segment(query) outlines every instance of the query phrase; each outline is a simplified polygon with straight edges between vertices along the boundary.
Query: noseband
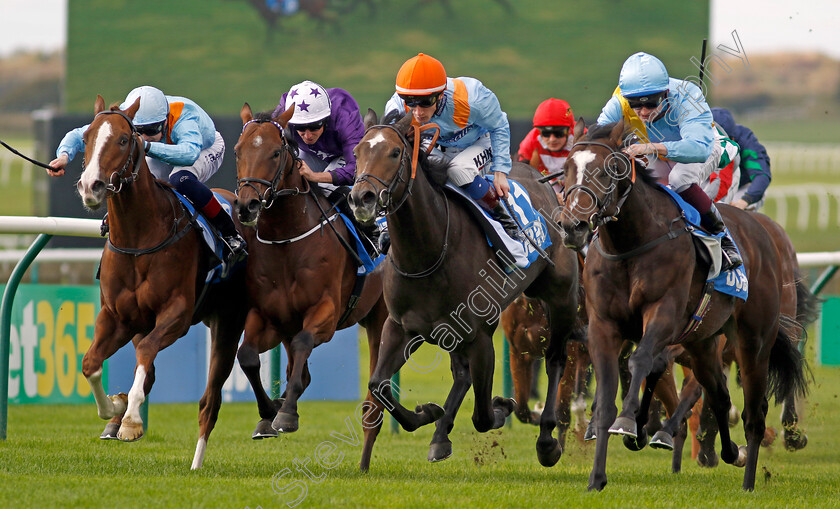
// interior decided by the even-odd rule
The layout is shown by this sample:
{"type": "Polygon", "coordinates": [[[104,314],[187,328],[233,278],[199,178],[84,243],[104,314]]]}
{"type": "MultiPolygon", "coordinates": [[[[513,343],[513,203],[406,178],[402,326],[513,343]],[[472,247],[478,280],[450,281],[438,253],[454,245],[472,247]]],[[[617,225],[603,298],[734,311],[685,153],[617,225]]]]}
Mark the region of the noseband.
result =
{"type": "MultiPolygon", "coordinates": [[[[606,162],[612,156],[617,156],[629,162],[632,171],[630,184],[616,201],[615,206],[615,213],[607,215],[606,210],[612,203],[614,193],[610,192],[606,193],[603,199],[598,197],[594,191],[584,184],[577,184],[570,186],[566,186],[563,192],[564,203],[566,200],[567,196],[576,191],[581,191],[591,198],[597,209],[590,215],[588,224],[589,230],[593,232],[599,226],[611,221],[615,221],[635,182],[635,160],[629,157],[623,153],[604,143],[592,141],[580,141],[573,144],[572,150],[579,145],[593,145],[603,147],[609,150],[610,154],[605,159],[606,162]]],[[[616,185],[619,179],[615,178],[610,172],[608,168],[604,168],[604,172],[609,176],[611,186],[616,185]]]]}
{"type": "Polygon", "coordinates": [[[303,179],[307,187],[304,191],[298,188],[290,189],[277,189],[281,182],[287,169],[300,160],[295,151],[290,145],[283,134],[283,127],[278,123],[272,120],[252,119],[244,124],[242,132],[244,132],[248,125],[252,123],[261,124],[269,123],[274,125],[278,130],[283,143],[282,150],[291,158],[292,164],[287,164],[288,160],[286,157],[282,159],[274,176],[271,181],[252,177],[245,177],[237,180],[237,187],[236,194],[238,198],[240,190],[244,187],[250,187],[260,198],[261,206],[266,209],[270,208],[276,199],[285,196],[292,196],[310,192],[307,179],[303,179]],[[260,184],[266,187],[265,193],[261,193],[254,184],[260,184]]]}
{"type": "MultiPolygon", "coordinates": [[[[116,114],[124,118],[131,128],[131,144],[125,164],[120,169],[109,176],[109,182],[106,186],[106,191],[116,194],[122,190],[124,184],[129,184],[137,180],[140,167],[140,157],[134,160],[134,153],[138,146],[137,140],[138,134],[131,118],[121,111],[115,110],[107,110],[99,113],[95,116],[116,114]],[[124,176],[127,172],[131,172],[129,176],[124,176]]],[[[84,171],[86,165],[83,159],[82,166],[82,171],[84,171]]]]}

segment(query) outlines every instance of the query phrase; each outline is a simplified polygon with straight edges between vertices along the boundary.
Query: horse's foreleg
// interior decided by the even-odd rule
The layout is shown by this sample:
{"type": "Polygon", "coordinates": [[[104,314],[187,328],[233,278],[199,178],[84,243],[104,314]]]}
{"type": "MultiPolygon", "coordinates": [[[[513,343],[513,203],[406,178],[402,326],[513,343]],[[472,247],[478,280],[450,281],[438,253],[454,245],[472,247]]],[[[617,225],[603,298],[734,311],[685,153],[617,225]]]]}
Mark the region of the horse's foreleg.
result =
{"type": "Polygon", "coordinates": [[[410,339],[400,325],[395,322],[389,317],[384,324],[378,360],[368,385],[370,392],[389,412],[400,425],[407,431],[413,431],[422,426],[435,421],[442,417],[445,412],[443,408],[433,403],[418,405],[414,412],[410,411],[403,407],[393,395],[394,389],[400,394],[400,389],[393,382],[391,378],[410,357],[412,352],[416,350],[423,341],[422,337],[410,339]]]}
{"type": "Polygon", "coordinates": [[[588,489],[601,491],[607,484],[606,465],[608,442],[610,435],[608,431],[616,416],[617,410],[615,403],[619,382],[618,356],[622,341],[619,331],[611,324],[606,324],[590,320],[588,348],[596,379],[596,395],[593,404],[595,408],[592,419],[595,424],[596,446],[592,470],[590,474],[588,489]]]}
{"type": "Polygon", "coordinates": [[[484,330],[478,330],[474,341],[466,345],[469,369],[469,373],[473,383],[473,390],[475,397],[473,414],[472,419],[475,429],[480,432],[486,432],[492,429],[497,429],[503,426],[508,415],[513,412],[515,405],[513,399],[500,397],[492,397],[492,386],[495,358],[495,354],[492,342],[492,333],[484,330]]]}
{"type": "MultiPolygon", "coordinates": [[[[762,353],[756,345],[763,344],[772,344],[759,337],[751,340],[746,340],[747,331],[745,326],[740,337],[738,363],[740,369],[744,398],[744,407],[742,417],[747,445],[745,463],[741,463],[742,458],[740,456],[735,466],[745,466],[743,489],[750,491],[754,490],[758,456],[761,442],[764,438],[766,426],[766,416],[768,411],[767,386],[769,367],[769,354],[766,347],[762,353]]],[[[776,337],[776,331],[772,331],[772,337],[776,337]]]]}
{"type": "MultiPolygon", "coordinates": [[[[364,411],[360,420],[364,430],[364,443],[360,463],[360,471],[366,472],[369,468],[374,443],[381,429],[384,418],[384,406],[368,391],[363,405],[364,411]]],[[[383,325],[388,314],[384,299],[380,298],[371,311],[360,323],[365,327],[367,335],[369,351],[369,378],[373,372],[379,356],[379,349],[383,325]]]]}
{"type": "Polygon", "coordinates": [[[310,330],[304,329],[293,337],[289,344],[289,361],[293,368],[286,387],[284,402],[276,414],[272,423],[272,428],[283,433],[288,433],[297,431],[299,427],[299,415],[297,409],[298,400],[310,380],[308,369],[308,359],[314,347],[314,336],[310,330]]]}
{"type": "Polygon", "coordinates": [[[247,315],[245,330],[245,337],[236,354],[240,367],[245,374],[254,393],[258,408],[260,419],[256,428],[252,435],[253,440],[259,439],[277,437],[277,431],[272,428],[271,424],[283,401],[272,401],[264,389],[260,375],[260,361],[259,356],[261,348],[269,349],[273,345],[277,345],[280,341],[276,330],[267,323],[257,311],[253,310],[247,315]]]}
{"type": "Polygon", "coordinates": [[[445,412],[444,416],[435,422],[436,429],[431,441],[429,453],[427,459],[431,462],[441,461],[449,457],[452,453],[452,445],[448,436],[453,428],[455,417],[471,384],[471,380],[468,360],[463,356],[453,352],[450,356],[453,384],[444,405],[445,412]]]}
{"type": "Polygon", "coordinates": [[[549,467],[555,465],[562,455],[564,444],[553,437],[553,432],[557,425],[557,405],[559,399],[560,381],[563,376],[564,368],[566,361],[566,339],[563,335],[553,336],[546,353],[545,364],[548,381],[545,406],[539,420],[540,432],[536,444],[537,457],[542,466],[549,467]]]}
{"type": "Polygon", "coordinates": [[[235,323],[222,323],[218,317],[211,325],[212,349],[206,389],[199,403],[199,436],[191,468],[193,470],[201,468],[209,436],[215,426],[222,401],[222,388],[225,382],[230,375],[235,360],[240,332],[242,328],[242,319],[235,323]]]}
{"type": "Polygon", "coordinates": [[[515,415],[521,422],[538,424],[538,415],[530,409],[528,403],[532,388],[532,382],[534,367],[534,358],[530,355],[520,353],[511,348],[509,354],[510,365],[515,397],[517,404],[515,411],[515,415]]]}

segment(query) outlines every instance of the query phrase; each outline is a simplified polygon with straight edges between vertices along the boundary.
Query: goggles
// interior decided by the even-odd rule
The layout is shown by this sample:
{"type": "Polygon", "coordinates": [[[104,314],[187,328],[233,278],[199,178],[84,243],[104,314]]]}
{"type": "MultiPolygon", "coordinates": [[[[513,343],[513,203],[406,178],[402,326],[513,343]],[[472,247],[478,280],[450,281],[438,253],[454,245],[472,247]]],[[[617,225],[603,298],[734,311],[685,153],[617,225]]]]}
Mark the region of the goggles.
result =
{"type": "Polygon", "coordinates": [[[404,95],[400,94],[400,97],[405,103],[409,108],[416,107],[420,107],[427,108],[432,106],[436,104],[438,99],[438,95],[428,95],[420,96],[404,95]]]}
{"type": "Polygon", "coordinates": [[[165,125],[165,121],[156,123],[144,125],[135,127],[137,133],[141,135],[150,136],[154,136],[162,132],[165,125]]]}
{"type": "Polygon", "coordinates": [[[569,132],[569,126],[551,126],[549,127],[538,127],[539,132],[542,137],[548,138],[553,135],[556,138],[562,138],[567,136],[569,132]]]}
{"type": "Polygon", "coordinates": [[[311,132],[315,132],[323,128],[326,123],[326,118],[321,120],[313,123],[301,125],[294,125],[293,127],[296,131],[301,132],[309,131],[311,132]]]}
{"type": "Polygon", "coordinates": [[[648,96],[628,98],[626,98],[631,109],[642,109],[640,108],[655,109],[660,105],[668,92],[662,92],[648,96]]]}

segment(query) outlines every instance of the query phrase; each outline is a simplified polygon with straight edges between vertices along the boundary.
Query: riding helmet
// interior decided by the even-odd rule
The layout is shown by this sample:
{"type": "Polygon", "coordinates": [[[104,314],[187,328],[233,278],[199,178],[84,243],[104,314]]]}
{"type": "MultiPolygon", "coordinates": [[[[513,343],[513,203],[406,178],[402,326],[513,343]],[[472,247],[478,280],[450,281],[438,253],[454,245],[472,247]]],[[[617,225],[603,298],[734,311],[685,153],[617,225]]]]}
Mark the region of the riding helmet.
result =
{"type": "Polygon", "coordinates": [[[133,119],[136,126],[142,126],[151,124],[160,123],[166,120],[169,112],[168,102],[163,92],[156,88],[151,86],[142,86],[134,89],[128,94],[120,109],[124,110],[131,106],[139,96],[140,100],[139,108],[133,119]]]}
{"type": "Polygon", "coordinates": [[[533,122],[533,127],[563,126],[574,127],[574,115],[570,106],[566,101],[554,98],[550,98],[542,102],[537,108],[534,115],[533,122]]]}
{"type": "Polygon", "coordinates": [[[621,69],[619,79],[619,86],[621,93],[624,97],[641,97],[663,92],[668,90],[669,76],[665,66],[659,59],[652,55],[643,52],[639,52],[630,56],[624,63],[621,69]]]}
{"type": "Polygon", "coordinates": [[[401,66],[396,79],[396,90],[399,94],[416,96],[423,95],[431,95],[442,91],[446,88],[447,80],[447,74],[441,62],[431,56],[420,53],[408,60],[401,66]]]}
{"type": "Polygon", "coordinates": [[[286,109],[294,102],[295,108],[293,115],[288,122],[293,125],[303,125],[315,123],[331,115],[331,104],[329,96],[326,90],[320,85],[311,81],[306,80],[291,87],[286,96],[286,109]]]}

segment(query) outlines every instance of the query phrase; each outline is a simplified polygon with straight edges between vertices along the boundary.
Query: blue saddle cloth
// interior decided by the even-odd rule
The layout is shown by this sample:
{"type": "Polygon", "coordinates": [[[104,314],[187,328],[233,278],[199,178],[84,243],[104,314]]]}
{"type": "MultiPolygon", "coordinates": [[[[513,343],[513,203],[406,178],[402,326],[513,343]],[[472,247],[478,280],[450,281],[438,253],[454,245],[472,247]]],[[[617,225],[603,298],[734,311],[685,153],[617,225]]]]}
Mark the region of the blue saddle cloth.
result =
{"type": "MultiPolygon", "coordinates": [[[[386,256],[381,254],[374,259],[370,257],[361,240],[354,224],[343,212],[339,214],[353,237],[357,254],[362,262],[357,271],[357,275],[364,275],[372,273],[379,264],[384,260],[386,256]]],[[[377,223],[381,228],[381,224],[385,221],[385,217],[377,218],[377,223]]]]}
{"type": "MultiPolygon", "coordinates": [[[[224,281],[229,279],[234,270],[243,266],[247,258],[242,258],[236,263],[234,267],[229,267],[223,262],[225,245],[216,229],[212,226],[204,215],[200,213],[195,217],[206,245],[215,256],[218,261],[208,272],[205,278],[205,284],[212,284],[224,281]]],[[[195,207],[188,199],[176,191],[172,190],[192,216],[196,214],[195,207]]],[[[218,199],[224,212],[232,217],[232,205],[221,195],[215,192],[214,196],[218,199]]]]}
{"type": "MultiPolygon", "coordinates": [[[[526,268],[541,255],[529,241],[520,242],[513,239],[506,233],[501,225],[490,216],[488,212],[474,201],[459,187],[447,181],[446,188],[463,197],[476,217],[480,219],[489,245],[498,251],[500,250],[512,259],[513,264],[520,268],[526,268]]],[[[522,227],[523,231],[543,250],[547,249],[552,243],[549,236],[547,223],[541,213],[533,207],[529,194],[522,185],[508,177],[508,182],[510,186],[509,198],[506,203],[508,209],[522,227]]],[[[502,259],[503,265],[507,271],[507,260],[502,259]]],[[[493,175],[485,177],[492,184],[493,175]]]]}
{"type": "MultiPolygon", "coordinates": [[[[740,299],[746,301],[748,297],[748,280],[745,273],[744,264],[735,269],[723,272],[717,275],[714,279],[710,278],[707,280],[713,280],[715,290],[721,293],[727,294],[740,299]]],[[[671,198],[682,212],[687,222],[694,227],[691,233],[698,237],[714,238],[719,240],[725,235],[729,236],[736,248],[740,251],[727,228],[722,232],[716,235],[711,235],[707,233],[700,228],[700,214],[695,208],[683,199],[674,191],[670,188],[660,184],[660,188],[671,198]]]]}

